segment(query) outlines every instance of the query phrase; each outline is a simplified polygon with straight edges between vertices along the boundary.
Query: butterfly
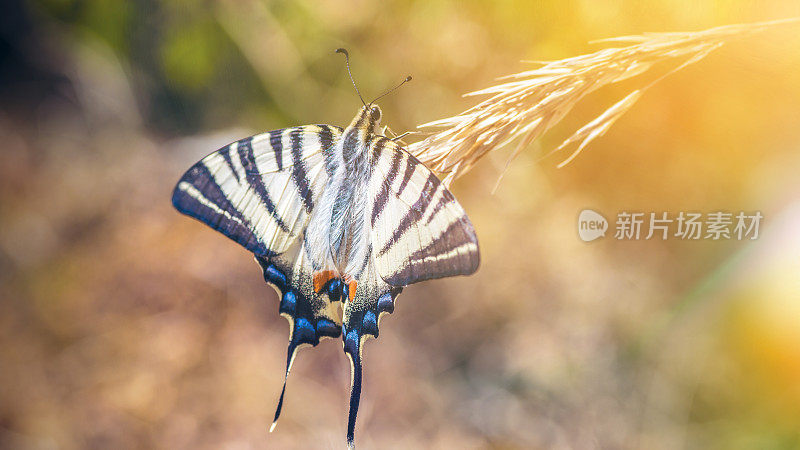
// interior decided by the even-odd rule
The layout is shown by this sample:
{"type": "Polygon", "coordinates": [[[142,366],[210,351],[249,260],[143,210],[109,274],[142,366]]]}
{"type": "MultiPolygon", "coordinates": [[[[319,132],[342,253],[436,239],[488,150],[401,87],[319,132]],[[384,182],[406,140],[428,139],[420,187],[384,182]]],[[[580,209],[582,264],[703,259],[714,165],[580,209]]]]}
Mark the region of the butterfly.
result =
{"type": "MultiPolygon", "coordinates": [[[[381,109],[373,102],[366,103],[355,88],[363,105],[347,128],[321,124],[279,129],[239,140],[206,156],[183,175],[174,189],[172,203],[179,212],[197,219],[253,252],[266,280],[280,295],[279,313],[289,321],[290,331],[284,382],[270,432],[274,429],[282,409],[288,375],[299,347],[316,346],[322,339],[342,336],[344,350],[351,363],[351,388],[347,435],[348,446],[353,448],[355,424],[362,386],[362,351],[366,337],[378,338],[380,317],[394,311],[396,298],[404,286],[431,279],[475,273],[480,261],[476,231],[462,207],[435,174],[400,145],[397,140],[380,134],[381,109]]],[[[347,51],[338,49],[344,56],[353,86],[347,51]]]]}

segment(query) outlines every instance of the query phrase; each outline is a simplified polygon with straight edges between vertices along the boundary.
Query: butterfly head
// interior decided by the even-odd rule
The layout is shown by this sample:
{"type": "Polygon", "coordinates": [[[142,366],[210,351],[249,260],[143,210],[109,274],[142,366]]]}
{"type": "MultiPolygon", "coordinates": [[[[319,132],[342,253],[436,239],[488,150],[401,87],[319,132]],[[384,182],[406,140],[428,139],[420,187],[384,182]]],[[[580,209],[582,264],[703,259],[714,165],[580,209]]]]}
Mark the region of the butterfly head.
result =
{"type": "Polygon", "coordinates": [[[350,124],[348,129],[359,130],[359,133],[374,134],[379,134],[382,115],[381,109],[376,104],[367,104],[361,108],[350,124]]]}
{"type": "Polygon", "coordinates": [[[374,123],[374,125],[378,125],[380,122],[382,115],[381,109],[377,105],[373,105],[369,107],[369,111],[370,117],[369,116],[370,123],[374,123]]]}
{"type": "Polygon", "coordinates": [[[382,116],[382,112],[379,106],[371,103],[361,108],[352,125],[355,128],[365,130],[369,133],[378,134],[380,129],[380,124],[382,116]]]}

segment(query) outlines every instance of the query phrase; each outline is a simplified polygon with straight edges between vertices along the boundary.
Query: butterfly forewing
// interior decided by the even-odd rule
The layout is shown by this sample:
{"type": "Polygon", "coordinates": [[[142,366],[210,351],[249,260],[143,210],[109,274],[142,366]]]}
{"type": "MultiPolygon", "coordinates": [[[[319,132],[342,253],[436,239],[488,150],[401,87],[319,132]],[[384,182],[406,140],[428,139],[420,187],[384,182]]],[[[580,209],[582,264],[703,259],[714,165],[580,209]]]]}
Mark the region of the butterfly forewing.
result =
{"type": "Polygon", "coordinates": [[[341,133],[340,128],[323,125],[314,125],[272,131],[235,142],[209,155],[192,167],[179,181],[173,194],[173,203],[178,210],[203,222],[234,240],[257,255],[267,256],[283,253],[303,231],[309,214],[306,204],[321,194],[325,186],[324,153],[341,133]]]}
{"type": "Polygon", "coordinates": [[[402,286],[430,279],[459,275],[471,274],[477,270],[479,263],[478,243],[474,229],[465,212],[449,191],[428,168],[394,142],[383,138],[377,138],[373,145],[375,157],[374,168],[378,173],[380,183],[371,183],[372,189],[373,206],[368,218],[372,226],[374,257],[378,273],[389,285],[402,286]]]}

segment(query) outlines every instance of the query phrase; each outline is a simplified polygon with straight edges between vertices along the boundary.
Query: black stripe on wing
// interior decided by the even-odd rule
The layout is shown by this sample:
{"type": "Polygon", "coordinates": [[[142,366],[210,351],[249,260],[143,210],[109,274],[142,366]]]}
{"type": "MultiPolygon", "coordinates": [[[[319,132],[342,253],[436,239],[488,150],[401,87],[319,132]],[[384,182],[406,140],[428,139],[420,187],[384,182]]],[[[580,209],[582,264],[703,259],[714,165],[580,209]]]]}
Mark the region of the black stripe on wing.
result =
{"type": "Polygon", "coordinates": [[[220,153],[224,160],[228,168],[231,172],[235,178],[237,182],[240,182],[240,178],[239,174],[234,165],[231,156],[231,146],[229,146],[221,150],[220,153]]]}
{"type": "Polygon", "coordinates": [[[434,239],[431,243],[411,254],[401,269],[384,280],[391,285],[406,285],[421,281],[458,275],[468,275],[474,273],[478,268],[480,260],[478,250],[478,245],[473,225],[465,218],[451,222],[447,229],[442,232],[441,237],[434,239]],[[462,253],[457,255],[444,256],[455,249],[461,249],[462,253]]]}
{"type": "MultiPolygon", "coordinates": [[[[390,169],[384,181],[381,185],[381,189],[378,194],[375,200],[375,203],[371,217],[371,226],[375,227],[375,222],[382,212],[386,205],[390,194],[390,187],[398,175],[399,166],[402,158],[402,153],[396,152],[392,155],[392,159],[390,169]]],[[[379,145],[381,150],[385,144],[385,141],[380,141],[379,145]]],[[[375,156],[376,160],[380,156],[375,156]]]]}
{"type": "Polygon", "coordinates": [[[276,206],[269,194],[261,173],[258,172],[252,145],[253,137],[249,137],[238,141],[237,149],[241,163],[245,170],[246,178],[251,188],[255,191],[262,203],[275,221],[279,228],[286,233],[291,231],[276,210],[276,206]]]}
{"type": "Polygon", "coordinates": [[[323,149],[329,149],[333,142],[334,132],[341,135],[341,128],[329,126],[329,125],[321,124],[317,125],[320,129],[319,136],[320,144],[323,149]]]}
{"type": "Polygon", "coordinates": [[[310,213],[314,206],[312,194],[302,153],[302,134],[300,129],[295,129],[290,132],[291,152],[293,166],[292,167],[292,176],[296,187],[305,207],[306,211],[310,213]]]}
{"type": "Polygon", "coordinates": [[[283,157],[282,139],[283,129],[269,131],[269,141],[273,151],[276,164],[279,170],[283,170],[282,155],[283,157]]]}
{"type": "Polygon", "coordinates": [[[229,200],[224,194],[206,165],[202,161],[195,164],[190,170],[185,173],[178,183],[173,193],[172,202],[175,208],[182,213],[198,219],[212,228],[227,236],[257,255],[269,256],[270,252],[252,231],[252,225],[229,200]]]}
{"type": "MultiPolygon", "coordinates": [[[[434,174],[430,173],[421,192],[420,192],[417,200],[411,207],[395,229],[390,239],[378,253],[378,256],[382,256],[398,241],[400,237],[410,229],[412,225],[417,224],[425,214],[427,208],[432,200],[434,192],[440,183],[434,174]]],[[[398,191],[402,194],[402,190],[398,191]]]]}
{"type": "Polygon", "coordinates": [[[416,169],[416,165],[419,164],[418,160],[409,154],[406,161],[406,165],[404,175],[402,179],[401,183],[397,190],[397,194],[402,193],[406,188],[410,180],[416,169]]]}

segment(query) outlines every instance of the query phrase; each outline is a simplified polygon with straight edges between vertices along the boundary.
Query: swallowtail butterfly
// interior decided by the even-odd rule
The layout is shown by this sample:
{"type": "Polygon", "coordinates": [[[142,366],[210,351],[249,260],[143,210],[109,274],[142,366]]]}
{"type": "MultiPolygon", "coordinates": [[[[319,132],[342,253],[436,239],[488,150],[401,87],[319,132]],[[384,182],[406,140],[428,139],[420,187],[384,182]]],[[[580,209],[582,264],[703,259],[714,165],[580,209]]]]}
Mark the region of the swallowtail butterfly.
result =
{"type": "MultiPolygon", "coordinates": [[[[362,380],[362,350],[366,337],[378,337],[380,316],[393,312],[395,299],[404,286],[426,280],[475,273],[480,262],[476,233],[464,210],[437,177],[397,142],[380,134],[381,109],[373,102],[366,103],[346,128],[327,125],[308,125],[276,130],[242,139],[211,153],[189,169],[175,186],[172,202],[179,211],[201,221],[253,252],[266,280],[281,296],[279,311],[291,323],[285,375],[287,376],[299,347],[317,345],[321,339],[343,336],[343,347],[351,363],[351,389],[347,436],[348,445],[352,447],[362,380]]],[[[281,411],[286,387],[285,380],[270,432],[274,428],[281,411]]]]}

